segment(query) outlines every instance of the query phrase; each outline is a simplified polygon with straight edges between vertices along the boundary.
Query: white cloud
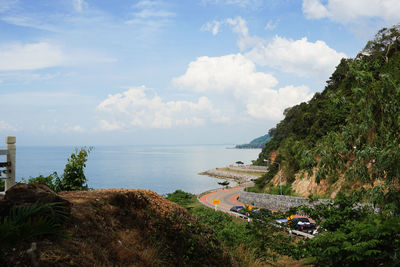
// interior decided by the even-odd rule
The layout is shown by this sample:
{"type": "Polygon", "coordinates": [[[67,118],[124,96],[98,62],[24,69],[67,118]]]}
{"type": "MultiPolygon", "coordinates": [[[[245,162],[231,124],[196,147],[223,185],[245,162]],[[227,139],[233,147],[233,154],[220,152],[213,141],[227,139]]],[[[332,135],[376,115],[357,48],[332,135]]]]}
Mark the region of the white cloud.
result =
{"type": "MultiPolygon", "coordinates": [[[[203,29],[213,31],[214,35],[218,33],[220,25],[227,25],[231,27],[234,33],[238,34],[238,39],[237,44],[241,51],[249,51],[244,55],[259,65],[272,67],[284,72],[293,73],[302,76],[310,76],[320,80],[325,81],[334,70],[335,67],[346,54],[338,52],[331,48],[323,41],[319,40],[315,42],[309,42],[306,37],[298,40],[293,40],[275,36],[272,40],[268,41],[259,37],[250,35],[246,20],[240,17],[236,17],[220,21],[214,21],[203,26],[203,29]]],[[[273,29],[272,23],[269,27],[273,29]]]]}
{"type": "Polygon", "coordinates": [[[22,44],[12,44],[4,45],[0,46],[0,71],[25,70],[43,69],[44,68],[59,66],[65,64],[67,60],[67,58],[59,47],[46,42],[38,42],[40,43],[22,44]]]}
{"type": "Polygon", "coordinates": [[[217,57],[200,57],[195,61],[190,63],[185,74],[177,78],[173,79],[173,83],[180,88],[197,92],[205,92],[216,95],[234,97],[237,102],[240,103],[250,116],[257,118],[271,119],[276,120],[282,118],[283,110],[288,107],[303,101],[308,101],[312,95],[309,91],[309,87],[303,86],[298,87],[290,86],[278,89],[273,89],[279,84],[273,75],[256,71],[255,65],[252,61],[240,54],[217,57]]]}
{"type": "Polygon", "coordinates": [[[283,118],[283,111],[288,107],[307,101],[311,99],[313,94],[310,93],[310,89],[306,86],[297,86],[290,85],[277,90],[267,89],[257,94],[255,94],[246,106],[248,112],[252,117],[259,118],[266,118],[278,120],[283,118]]]}
{"type": "Polygon", "coordinates": [[[116,122],[112,123],[108,121],[104,120],[100,120],[100,129],[106,131],[114,131],[123,130],[124,128],[120,123],[116,122]]]}
{"type": "Polygon", "coordinates": [[[221,27],[221,22],[215,20],[211,22],[208,22],[201,27],[202,32],[203,31],[207,31],[212,32],[212,33],[214,36],[218,34],[219,33],[220,25],[221,27]]]}
{"type": "Polygon", "coordinates": [[[210,31],[214,35],[218,34],[222,25],[227,25],[231,27],[233,32],[239,35],[237,43],[241,51],[242,51],[248,48],[256,45],[257,43],[262,42],[261,38],[254,36],[250,36],[246,20],[240,17],[230,18],[224,20],[218,21],[214,20],[205,24],[201,27],[201,30],[206,31],[210,31]]]}
{"type": "Polygon", "coordinates": [[[73,6],[75,10],[75,11],[80,12],[84,11],[82,10],[88,7],[87,1],[86,3],[84,0],[72,0],[73,2],[73,6]]]}
{"type": "Polygon", "coordinates": [[[16,131],[17,129],[16,127],[10,124],[3,120],[0,120],[0,132],[3,131],[3,132],[6,131],[16,131]]]}
{"type": "Polygon", "coordinates": [[[75,125],[71,126],[67,126],[63,129],[67,132],[78,132],[80,133],[85,131],[85,130],[82,126],[78,125],[75,125]]]}
{"type": "Polygon", "coordinates": [[[175,16],[175,14],[171,12],[163,10],[158,10],[144,9],[139,12],[135,13],[135,17],[143,19],[152,18],[166,18],[175,16]]]}
{"type": "Polygon", "coordinates": [[[132,88],[124,92],[109,96],[97,106],[97,110],[101,112],[106,118],[100,121],[100,127],[105,131],[138,128],[170,128],[180,126],[199,126],[203,125],[207,122],[212,122],[216,123],[227,122],[228,118],[221,115],[219,110],[214,109],[210,101],[205,97],[200,97],[197,102],[183,101],[171,101],[165,102],[158,96],[149,97],[146,93],[150,90],[144,86],[132,88]]]}
{"type": "Polygon", "coordinates": [[[258,90],[267,87],[274,87],[278,82],[272,75],[255,71],[255,64],[251,61],[240,54],[234,54],[218,57],[199,57],[197,60],[190,63],[185,74],[180,77],[173,79],[173,83],[178,87],[183,88],[189,88],[197,92],[204,92],[208,91],[221,93],[223,92],[230,91],[239,97],[246,94],[248,90],[258,90]]]}
{"type": "Polygon", "coordinates": [[[312,19],[328,18],[345,24],[350,22],[354,22],[361,19],[374,18],[379,18],[388,23],[397,23],[400,19],[400,1],[396,0],[329,0],[325,1],[315,0],[303,0],[302,9],[307,18],[312,19]]]}
{"type": "Polygon", "coordinates": [[[276,29],[277,25],[278,27],[279,20],[275,21],[275,22],[271,20],[269,20],[265,27],[265,30],[269,30],[273,31],[272,30],[276,29]]]}
{"type": "Polygon", "coordinates": [[[301,76],[314,76],[320,79],[326,79],[333,72],[335,67],[346,54],[338,52],[331,48],[323,41],[309,42],[306,37],[299,40],[292,40],[277,36],[275,36],[272,41],[266,44],[262,43],[261,42],[245,55],[261,66],[268,66],[276,68],[283,72],[294,73],[301,76]]]}
{"type": "Polygon", "coordinates": [[[137,11],[133,13],[133,18],[129,20],[125,21],[126,24],[137,25],[143,28],[145,32],[157,31],[159,29],[170,22],[171,18],[175,16],[176,14],[166,9],[166,4],[162,1],[155,1],[143,0],[133,5],[133,8],[137,10],[137,11]]]}

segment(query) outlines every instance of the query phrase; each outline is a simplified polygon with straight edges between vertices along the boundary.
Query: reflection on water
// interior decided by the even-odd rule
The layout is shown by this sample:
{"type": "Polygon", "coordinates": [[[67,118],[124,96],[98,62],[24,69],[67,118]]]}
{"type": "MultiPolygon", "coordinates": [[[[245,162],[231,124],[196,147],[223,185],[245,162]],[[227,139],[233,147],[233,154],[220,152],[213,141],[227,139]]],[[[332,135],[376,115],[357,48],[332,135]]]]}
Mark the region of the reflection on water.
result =
{"type": "MultiPolygon", "coordinates": [[[[218,179],[199,175],[198,173],[212,168],[226,166],[237,161],[243,161],[246,165],[256,158],[261,150],[255,149],[226,149],[226,146],[215,145],[211,146],[119,146],[111,147],[101,146],[97,147],[89,154],[86,171],[86,175],[90,188],[140,188],[149,189],[161,194],[172,192],[177,189],[195,193],[199,193],[209,189],[218,187],[218,179]]],[[[54,171],[62,174],[67,158],[74,151],[74,147],[17,147],[17,181],[22,177],[38,176],[39,174],[48,175],[54,171]]]]}

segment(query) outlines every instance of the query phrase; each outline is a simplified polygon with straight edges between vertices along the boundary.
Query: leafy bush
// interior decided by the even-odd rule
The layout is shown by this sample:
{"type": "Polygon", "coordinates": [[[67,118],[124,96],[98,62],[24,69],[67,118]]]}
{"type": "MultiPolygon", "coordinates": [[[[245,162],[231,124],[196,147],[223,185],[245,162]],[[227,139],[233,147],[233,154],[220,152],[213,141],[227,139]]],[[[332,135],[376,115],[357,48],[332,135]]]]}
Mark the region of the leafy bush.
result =
{"type": "Polygon", "coordinates": [[[191,203],[193,202],[193,197],[195,197],[194,195],[183,191],[179,189],[172,193],[167,193],[166,196],[167,199],[180,205],[184,207],[186,207],[191,203]]]}
{"type": "Polygon", "coordinates": [[[57,172],[52,172],[54,173],[47,176],[40,175],[36,177],[30,177],[28,180],[28,184],[33,184],[38,183],[45,184],[50,187],[53,191],[58,191],[57,188],[56,182],[59,178],[57,172]]]}
{"type": "Polygon", "coordinates": [[[312,257],[311,262],[318,266],[396,266],[400,261],[400,216],[392,212],[382,211],[379,213],[374,213],[373,209],[369,206],[360,206],[358,203],[363,199],[363,191],[356,191],[349,195],[339,194],[333,203],[327,204],[321,204],[313,208],[302,207],[302,210],[309,214],[320,223],[320,226],[328,230],[318,235],[314,239],[308,240],[304,246],[310,253],[312,257]]]}
{"type": "Polygon", "coordinates": [[[86,164],[88,155],[93,148],[91,147],[87,148],[85,147],[79,148],[81,149],[76,148],[74,153],[72,153],[66,164],[63,175],[60,177],[57,172],[53,172],[53,173],[47,176],[40,175],[36,177],[30,177],[28,180],[28,184],[38,183],[42,183],[47,185],[53,190],[57,192],[63,191],[84,190],[88,190],[87,180],[84,171],[86,164]]]}
{"type": "Polygon", "coordinates": [[[66,164],[62,178],[56,180],[56,185],[60,191],[84,190],[88,190],[87,180],[83,170],[86,166],[87,157],[90,152],[93,148],[91,147],[88,148],[84,147],[76,150],[75,149],[75,153],[72,153],[66,164]]]}
{"type": "Polygon", "coordinates": [[[0,219],[0,246],[11,245],[21,241],[27,240],[36,236],[48,235],[65,237],[67,236],[61,228],[62,223],[68,218],[68,214],[60,203],[54,202],[56,203],[36,203],[29,206],[13,207],[8,214],[0,219]]]}

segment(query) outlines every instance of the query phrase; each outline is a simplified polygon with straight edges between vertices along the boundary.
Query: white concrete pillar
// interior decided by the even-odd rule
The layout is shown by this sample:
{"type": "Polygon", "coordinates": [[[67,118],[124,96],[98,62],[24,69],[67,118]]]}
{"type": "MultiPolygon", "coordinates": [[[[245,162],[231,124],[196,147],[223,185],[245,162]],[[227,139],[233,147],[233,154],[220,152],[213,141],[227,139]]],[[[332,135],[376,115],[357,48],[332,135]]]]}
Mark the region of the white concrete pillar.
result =
{"type": "Polygon", "coordinates": [[[6,149],[8,150],[7,159],[6,161],[11,163],[11,165],[6,168],[7,171],[5,183],[5,191],[6,191],[10,188],[15,185],[15,180],[16,160],[16,144],[15,146],[16,141],[16,137],[14,136],[7,136],[6,139],[6,149]]]}

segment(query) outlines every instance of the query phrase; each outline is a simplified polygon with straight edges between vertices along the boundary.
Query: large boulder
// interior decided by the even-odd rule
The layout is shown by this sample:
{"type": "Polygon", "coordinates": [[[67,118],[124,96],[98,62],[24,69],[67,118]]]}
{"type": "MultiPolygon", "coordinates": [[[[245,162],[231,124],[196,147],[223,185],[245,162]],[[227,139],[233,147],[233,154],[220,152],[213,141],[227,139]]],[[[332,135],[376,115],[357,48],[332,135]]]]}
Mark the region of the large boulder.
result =
{"type": "Polygon", "coordinates": [[[8,189],[5,193],[4,199],[0,200],[0,216],[6,215],[12,207],[26,206],[31,205],[35,203],[52,203],[57,202],[64,207],[66,212],[70,213],[71,204],[70,202],[62,198],[45,184],[27,184],[19,183],[8,189]]]}

